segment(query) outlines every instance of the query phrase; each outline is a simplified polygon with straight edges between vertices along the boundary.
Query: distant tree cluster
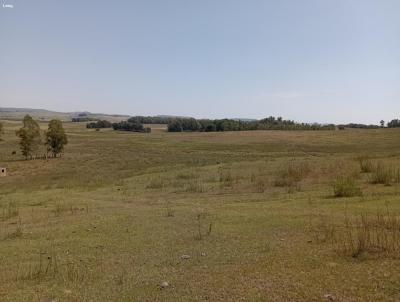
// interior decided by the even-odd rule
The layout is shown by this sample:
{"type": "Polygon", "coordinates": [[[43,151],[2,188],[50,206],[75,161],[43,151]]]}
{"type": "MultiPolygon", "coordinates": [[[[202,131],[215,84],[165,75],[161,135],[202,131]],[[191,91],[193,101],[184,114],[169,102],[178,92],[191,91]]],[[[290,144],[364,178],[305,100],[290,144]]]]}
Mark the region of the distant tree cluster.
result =
{"type": "Polygon", "coordinates": [[[254,130],[252,129],[254,125],[250,122],[244,122],[235,120],[227,119],[220,119],[216,120],[202,119],[197,120],[193,118],[180,118],[182,119],[175,118],[168,123],[168,131],[171,132],[194,131],[206,132],[225,131],[254,130]]]}
{"type": "Polygon", "coordinates": [[[135,116],[131,118],[138,122],[144,124],[167,124],[173,120],[174,118],[175,117],[165,116],[135,116]]]}
{"type": "Polygon", "coordinates": [[[272,116],[269,117],[256,122],[257,126],[257,130],[335,130],[336,126],[333,124],[305,123],[298,123],[292,120],[285,120],[281,117],[276,118],[272,116]]]}
{"type": "Polygon", "coordinates": [[[108,128],[112,128],[112,123],[106,120],[99,120],[99,121],[88,123],[87,123],[86,127],[89,129],[93,129],[108,128]]]}
{"type": "MultiPolygon", "coordinates": [[[[25,159],[31,159],[37,156],[39,148],[42,144],[41,133],[39,125],[30,115],[26,115],[23,120],[23,125],[20,129],[16,131],[16,134],[20,139],[19,143],[21,152],[25,159]]],[[[48,125],[48,129],[45,133],[45,145],[47,148],[47,152],[51,152],[52,156],[55,157],[62,152],[64,147],[68,142],[67,137],[64,130],[62,126],[62,121],[54,119],[50,121],[48,125]]]]}
{"type": "Polygon", "coordinates": [[[92,121],[95,119],[88,117],[75,117],[71,119],[73,123],[74,122],[87,122],[92,121]]]}
{"type": "Polygon", "coordinates": [[[168,124],[168,131],[171,132],[193,131],[201,131],[202,125],[199,121],[193,118],[184,118],[178,119],[180,118],[173,118],[168,124]]]}
{"type": "Polygon", "coordinates": [[[354,123],[350,123],[348,124],[338,125],[339,129],[351,128],[364,129],[376,129],[380,127],[377,125],[369,124],[371,125],[361,124],[354,123]]]}
{"type": "Polygon", "coordinates": [[[180,119],[176,118],[171,120],[168,124],[168,131],[171,132],[194,131],[206,132],[223,131],[236,131],[259,130],[334,130],[336,126],[332,124],[328,125],[314,124],[299,123],[289,120],[284,120],[280,117],[277,118],[273,117],[269,117],[264,119],[256,121],[247,121],[228,119],[214,119],[216,120],[203,119],[197,120],[193,118],[182,118],[180,119]]]}
{"type": "Polygon", "coordinates": [[[400,127],[400,120],[398,119],[393,119],[393,120],[387,123],[387,127],[390,128],[396,128],[400,127]]]}
{"type": "Polygon", "coordinates": [[[151,128],[146,127],[146,129],[137,117],[133,117],[131,118],[130,118],[126,121],[122,121],[118,123],[113,123],[112,126],[114,130],[126,131],[139,132],[151,132],[151,128]]]}

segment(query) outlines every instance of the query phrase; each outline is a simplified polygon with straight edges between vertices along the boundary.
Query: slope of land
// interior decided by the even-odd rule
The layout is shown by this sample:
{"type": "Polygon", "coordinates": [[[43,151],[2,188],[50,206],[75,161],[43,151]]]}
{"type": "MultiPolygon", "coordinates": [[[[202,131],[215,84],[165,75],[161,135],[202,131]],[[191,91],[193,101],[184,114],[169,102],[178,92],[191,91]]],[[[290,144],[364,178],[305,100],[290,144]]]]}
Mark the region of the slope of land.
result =
{"type": "Polygon", "coordinates": [[[46,121],[56,118],[65,121],[71,121],[71,119],[83,115],[88,118],[95,119],[114,121],[119,121],[128,119],[130,115],[117,115],[97,113],[83,112],[61,112],[51,111],[43,109],[19,108],[12,108],[0,107],[0,119],[15,120],[21,120],[27,114],[31,115],[34,118],[39,120],[46,121]]]}

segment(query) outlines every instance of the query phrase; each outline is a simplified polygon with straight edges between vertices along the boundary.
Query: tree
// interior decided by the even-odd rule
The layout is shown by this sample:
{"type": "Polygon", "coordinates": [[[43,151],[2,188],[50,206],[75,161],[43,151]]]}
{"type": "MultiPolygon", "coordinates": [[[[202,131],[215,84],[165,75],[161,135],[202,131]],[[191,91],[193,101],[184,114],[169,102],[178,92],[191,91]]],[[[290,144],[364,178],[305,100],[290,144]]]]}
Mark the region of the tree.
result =
{"type": "Polygon", "coordinates": [[[131,118],[126,121],[122,121],[118,123],[113,123],[112,126],[114,130],[128,131],[137,132],[145,132],[144,126],[137,120],[133,118],[131,118]]]}
{"type": "Polygon", "coordinates": [[[180,121],[182,128],[183,131],[198,131],[200,127],[200,125],[196,119],[192,118],[183,118],[185,119],[181,119],[180,121]]]}
{"type": "Polygon", "coordinates": [[[47,150],[52,152],[53,156],[53,157],[57,157],[57,154],[60,154],[63,150],[65,145],[68,143],[67,136],[60,120],[54,119],[50,121],[48,125],[48,129],[46,133],[46,142],[47,150]]]}
{"type": "Polygon", "coordinates": [[[169,132],[181,132],[183,131],[182,122],[178,119],[174,119],[169,122],[167,127],[169,132]]]}
{"type": "Polygon", "coordinates": [[[391,121],[387,123],[387,127],[390,128],[395,128],[400,127],[400,120],[398,119],[395,119],[391,120],[391,121]]]}
{"type": "Polygon", "coordinates": [[[28,157],[32,158],[32,156],[38,149],[41,142],[40,133],[40,128],[38,123],[30,116],[26,115],[23,120],[23,127],[16,131],[16,135],[20,138],[20,143],[19,141],[21,151],[23,156],[27,159],[28,157]]]}
{"type": "Polygon", "coordinates": [[[95,128],[94,129],[106,128],[110,128],[112,127],[112,123],[106,120],[100,120],[96,122],[87,123],[86,127],[89,129],[95,128]]]}
{"type": "Polygon", "coordinates": [[[381,127],[383,128],[385,124],[384,120],[381,120],[380,123],[381,127]]]}

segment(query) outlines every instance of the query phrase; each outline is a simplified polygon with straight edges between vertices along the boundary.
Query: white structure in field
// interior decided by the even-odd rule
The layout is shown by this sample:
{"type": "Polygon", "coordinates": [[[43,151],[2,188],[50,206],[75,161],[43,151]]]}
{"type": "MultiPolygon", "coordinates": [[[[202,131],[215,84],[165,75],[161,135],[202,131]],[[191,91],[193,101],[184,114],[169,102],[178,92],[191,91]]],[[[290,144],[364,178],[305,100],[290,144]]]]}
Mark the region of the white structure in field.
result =
{"type": "Polygon", "coordinates": [[[6,175],[6,168],[0,168],[0,177],[5,177],[6,175]]]}

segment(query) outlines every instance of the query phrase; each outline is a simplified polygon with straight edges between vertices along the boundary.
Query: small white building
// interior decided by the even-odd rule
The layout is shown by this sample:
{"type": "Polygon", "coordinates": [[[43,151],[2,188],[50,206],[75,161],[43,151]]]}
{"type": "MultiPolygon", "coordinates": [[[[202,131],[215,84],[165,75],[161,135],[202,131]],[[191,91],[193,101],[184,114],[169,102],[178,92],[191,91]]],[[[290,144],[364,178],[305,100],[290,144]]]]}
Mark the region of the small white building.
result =
{"type": "Polygon", "coordinates": [[[0,177],[5,177],[6,175],[6,168],[0,167],[0,177]]]}

